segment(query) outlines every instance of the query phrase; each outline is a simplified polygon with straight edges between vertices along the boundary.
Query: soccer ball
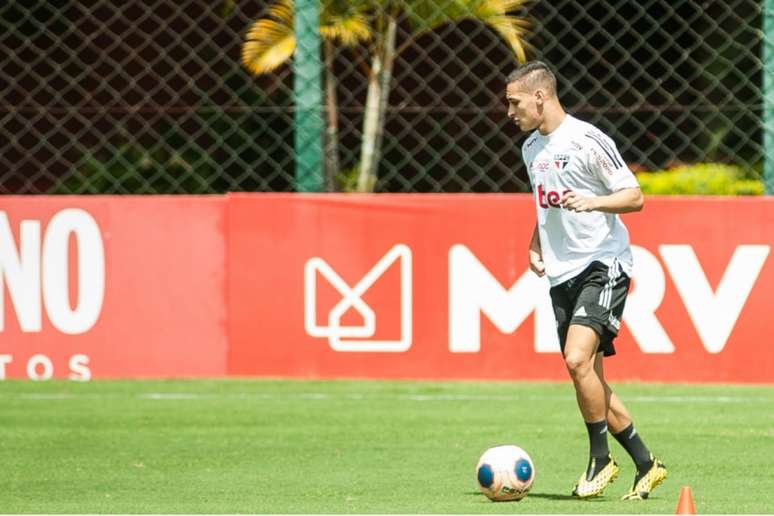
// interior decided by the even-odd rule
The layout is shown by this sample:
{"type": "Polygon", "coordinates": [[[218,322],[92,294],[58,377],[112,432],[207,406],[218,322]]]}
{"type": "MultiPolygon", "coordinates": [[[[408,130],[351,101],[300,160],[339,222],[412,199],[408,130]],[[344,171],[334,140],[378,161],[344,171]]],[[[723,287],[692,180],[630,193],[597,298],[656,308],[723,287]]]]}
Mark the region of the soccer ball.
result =
{"type": "Polygon", "coordinates": [[[476,468],[477,482],[480,490],[492,501],[505,501],[520,500],[527,495],[532,485],[535,475],[535,470],[532,460],[524,450],[514,445],[503,445],[487,449],[481,457],[476,468]]]}

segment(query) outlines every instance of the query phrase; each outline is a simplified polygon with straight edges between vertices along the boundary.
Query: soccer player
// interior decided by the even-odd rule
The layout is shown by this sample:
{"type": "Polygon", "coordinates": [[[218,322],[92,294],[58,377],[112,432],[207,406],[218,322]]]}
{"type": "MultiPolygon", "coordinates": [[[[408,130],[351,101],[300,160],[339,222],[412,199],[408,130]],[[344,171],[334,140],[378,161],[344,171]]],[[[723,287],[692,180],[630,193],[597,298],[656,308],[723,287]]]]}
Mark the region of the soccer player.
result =
{"type": "Polygon", "coordinates": [[[507,77],[508,117],[524,131],[533,131],[523,144],[522,152],[534,193],[537,211],[537,220],[529,246],[530,269],[539,276],[547,276],[551,286],[550,292],[564,361],[574,384],[577,401],[588,431],[590,455],[587,467],[573,490],[573,495],[582,498],[597,496],[618,476],[619,467],[608,451],[608,429],[631,456],[636,466],[633,487],[622,499],[645,499],[667,477],[667,469],[650,452],[634,427],[630,414],[604,379],[603,357],[615,355],[613,343],[618,331],[630,282],[632,259],[628,231],[617,214],[642,210],[643,198],[637,180],[624,162],[612,140],[597,128],[566,113],[558,99],[555,75],[545,63],[533,61],[520,66],[507,77]]]}

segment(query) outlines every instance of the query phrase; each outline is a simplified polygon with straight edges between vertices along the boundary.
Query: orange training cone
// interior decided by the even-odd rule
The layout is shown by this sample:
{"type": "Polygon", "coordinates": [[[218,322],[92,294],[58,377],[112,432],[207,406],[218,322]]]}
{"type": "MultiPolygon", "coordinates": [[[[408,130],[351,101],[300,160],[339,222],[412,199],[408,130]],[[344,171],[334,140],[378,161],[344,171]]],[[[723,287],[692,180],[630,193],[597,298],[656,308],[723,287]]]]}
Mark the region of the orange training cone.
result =
{"type": "Polygon", "coordinates": [[[696,511],[692,495],[691,488],[688,486],[683,486],[681,490],[678,502],[676,509],[676,514],[696,514],[696,511]]]}

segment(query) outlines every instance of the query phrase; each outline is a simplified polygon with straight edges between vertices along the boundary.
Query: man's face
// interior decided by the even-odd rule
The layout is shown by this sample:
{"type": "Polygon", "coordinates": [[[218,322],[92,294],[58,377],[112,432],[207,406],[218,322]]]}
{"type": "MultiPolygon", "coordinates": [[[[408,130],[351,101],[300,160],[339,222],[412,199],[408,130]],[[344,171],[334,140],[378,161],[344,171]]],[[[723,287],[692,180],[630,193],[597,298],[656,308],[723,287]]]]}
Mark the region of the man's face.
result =
{"type": "Polygon", "coordinates": [[[517,80],[507,85],[506,92],[506,98],[508,102],[508,117],[523,131],[528,131],[533,130],[539,126],[542,121],[543,105],[543,94],[542,90],[536,90],[532,92],[525,91],[523,82],[517,80]]]}

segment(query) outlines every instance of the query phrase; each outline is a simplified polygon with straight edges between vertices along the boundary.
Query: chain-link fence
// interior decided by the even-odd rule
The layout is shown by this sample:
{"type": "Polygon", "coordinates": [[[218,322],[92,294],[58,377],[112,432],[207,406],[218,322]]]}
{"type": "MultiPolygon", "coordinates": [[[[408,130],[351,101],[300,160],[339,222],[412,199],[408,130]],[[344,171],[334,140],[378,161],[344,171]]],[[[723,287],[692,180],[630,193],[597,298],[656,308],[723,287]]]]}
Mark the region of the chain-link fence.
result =
{"type": "MultiPolygon", "coordinates": [[[[395,21],[395,56],[384,115],[375,191],[513,192],[529,189],[518,149],[523,137],[505,116],[504,78],[514,65],[514,53],[496,23],[497,8],[517,6],[512,19],[529,21],[528,56],[552,62],[560,82],[560,97],[569,111],[611,133],[633,169],[657,169],[675,164],[712,161],[733,163],[760,177],[762,157],[762,8],[758,0],[534,0],[521,7],[515,0],[432,0],[377,2],[332,0],[321,4],[321,21],[329,8],[355,12],[366,29],[353,45],[323,38],[323,78],[335,77],[335,111],[327,101],[323,111],[328,134],[328,190],[353,190],[361,163],[369,72],[384,23],[377,9],[389,10],[395,21]]],[[[244,44],[254,20],[271,19],[270,2],[129,0],[53,1],[5,1],[0,8],[0,87],[4,96],[0,112],[0,191],[7,193],[200,193],[231,191],[290,191],[294,189],[293,76],[289,60],[268,74],[254,75],[241,61],[244,44]]]]}

